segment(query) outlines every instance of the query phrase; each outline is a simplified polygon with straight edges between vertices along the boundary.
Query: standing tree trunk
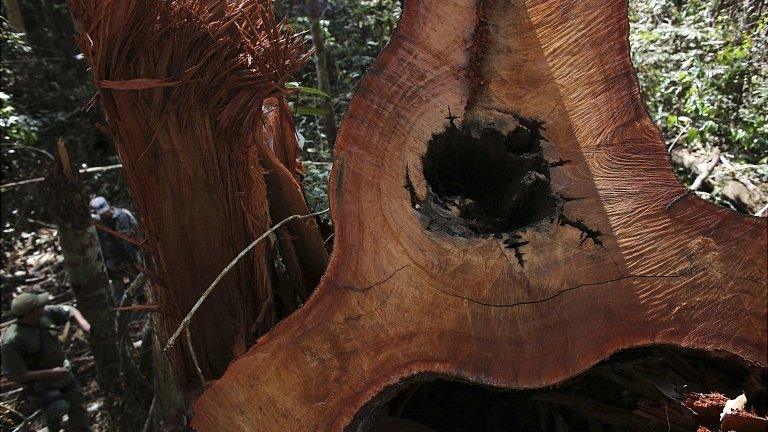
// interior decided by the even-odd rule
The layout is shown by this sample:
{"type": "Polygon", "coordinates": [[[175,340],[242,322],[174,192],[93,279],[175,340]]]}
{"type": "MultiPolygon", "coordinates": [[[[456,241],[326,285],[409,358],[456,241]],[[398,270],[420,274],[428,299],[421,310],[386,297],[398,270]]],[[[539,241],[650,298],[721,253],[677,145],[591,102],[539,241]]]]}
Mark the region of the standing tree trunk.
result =
{"type": "MultiPolygon", "coordinates": [[[[162,321],[158,314],[150,315],[151,348],[152,352],[153,400],[148,413],[143,432],[157,432],[183,430],[186,425],[186,404],[176,379],[176,374],[166,353],[163,349],[164,345],[157,335],[156,329],[163,328],[162,321]]],[[[156,303],[156,297],[150,288],[147,292],[147,300],[151,303],[156,303]]]]}
{"type": "Polygon", "coordinates": [[[57,158],[48,173],[45,183],[53,219],[58,227],[58,235],[65,266],[78,308],[91,325],[91,332],[88,341],[96,367],[96,379],[102,391],[108,396],[110,413],[115,430],[131,430],[130,421],[126,416],[136,412],[138,402],[135,394],[125,390],[121,398],[115,398],[116,389],[128,389],[131,385],[121,374],[120,349],[121,343],[115,331],[115,314],[107,275],[95,226],[91,222],[91,216],[88,211],[88,199],[78,178],[77,169],[72,166],[64,142],[59,140],[57,158]]]}
{"type": "MultiPolygon", "coordinates": [[[[320,22],[321,12],[318,0],[306,0],[306,7],[309,20],[313,44],[315,48],[315,59],[317,80],[319,89],[329,95],[331,94],[329,71],[324,38],[320,22]]],[[[333,148],[337,135],[337,129],[333,103],[329,98],[323,98],[322,106],[325,112],[324,117],[324,128],[329,145],[333,148]]]]}
{"type": "MultiPolygon", "coordinates": [[[[270,0],[248,0],[237,2],[186,0],[147,2],[140,0],[105,2],[94,0],[70,0],[70,7],[81,28],[79,43],[90,62],[102,106],[122,162],[130,192],[141,220],[148,251],[146,257],[154,292],[161,309],[163,328],[155,328],[161,342],[178,327],[205,289],[236,255],[269,228],[271,221],[268,186],[264,177],[262,144],[264,129],[262,100],[281,95],[285,80],[308,59],[300,40],[275,19],[270,0]]],[[[218,378],[231,360],[251,346],[257,337],[275,324],[278,310],[274,296],[276,251],[271,243],[261,243],[222,280],[191,321],[192,348],[178,343],[168,354],[181,390],[199,385],[198,363],[204,379],[218,378]]]]}
{"type": "Polygon", "coordinates": [[[106,271],[103,263],[99,241],[88,210],[88,199],[78,178],[78,171],[72,165],[63,142],[59,140],[57,158],[54,165],[49,171],[45,182],[53,218],[58,227],[58,237],[68,277],[77,302],[77,307],[92,326],[92,331],[88,339],[95,361],[99,386],[107,395],[118,384],[120,377],[120,359],[118,349],[118,340],[115,333],[115,315],[106,271]]]}
{"type": "MultiPolygon", "coordinates": [[[[13,31],[19,33],[26,33],[26,28],[21,10],[19,6],[18,0],[3,0],[5,7],[7,17],[13,31]]],[[[26,40],[26,35],[24,37],[26,40]]]]}
{"type": "Polygon", "coordinates": [[[394,36],[359,87],[347,113],[335,151],[330,198],[336,230],[333,257],[321,283],[306,305],[261,339],[194,403],[193,426],[200,431],[364,430],[379,407],[404,383],[441,376],[501,387],[532,388],[552,385],[578,374],[617,351],[656,343],[730,352],[763,367],[768,364],[766,220],[741,216],[701,200],[681,186],[670,168],[662,138],[644,108],[629,53],[626,2],[586,1],[409,0],[394,36]]]}

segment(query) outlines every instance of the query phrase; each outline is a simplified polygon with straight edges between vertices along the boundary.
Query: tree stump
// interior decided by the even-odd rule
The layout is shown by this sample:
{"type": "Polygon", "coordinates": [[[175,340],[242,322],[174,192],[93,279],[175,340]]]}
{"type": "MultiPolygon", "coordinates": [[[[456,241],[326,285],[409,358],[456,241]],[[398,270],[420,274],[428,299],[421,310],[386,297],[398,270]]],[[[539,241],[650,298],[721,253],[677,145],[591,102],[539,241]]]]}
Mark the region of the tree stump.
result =
{"type": "Polygon", "coordinates": [[[224,376],[205,392],[194,405],[193,426],[199,430],[270,430],[279,431],[365,429],[377,410],[403,383],[434,375],[508,388],[535,388],[554,384],[580,373],[615,352],[631,347],[659,344],[727,351],[764,367],[768,362],[766,311],[766,220],[742,216],[700,200],[677,182],[659,132],[645,110],[629,55],[627,5],[624,1],[487,0],[408,0],[397,30],[361,84],[346,115],[335,150],[331,189],[332,212],[336,228],[335,247],[327,273],[306,305],[260,339],[251,351],[232,362],[224,376]]]}
{"type": "MultiPolygon", "coordinates": [[[[98,92],[98,99],[109,123],[101,128],[114,139],[146,241],[143,246],[147,270],[160,309],[163,328],[155,329],[162,340],[173,332],[206,288],[236,255],[268,229],[274,216],[308,212],[293,171],[296,161],[279,157],[297,153],[298,143],[287,143],[280,133],[284,118],[267,124],[261,107],[264,99],[283,96],[285,81],[307,60],[302,41],[275,18],[271,0],[249,0],[230,2],[214,0],[128,1],[69,0],[69,5],[80,29],[78,41],[88,61],[98,92]],[[270,147],[263,141],[269,135],[270,147]]],[[[256,337],[273,326],[278,317],[274,290],[295,303],[317,283],[328,258],[317,225],[310,221],[286,225],[279,246],[286,271],[276,274],[277,251],[269,242],[256,245],[246,260],[229,272],[189,326],[191,342],[185,347],[179,343],[167,353],[181,390],[207,378],[218,378],[231,360],[251,346],[256,337]]]]}

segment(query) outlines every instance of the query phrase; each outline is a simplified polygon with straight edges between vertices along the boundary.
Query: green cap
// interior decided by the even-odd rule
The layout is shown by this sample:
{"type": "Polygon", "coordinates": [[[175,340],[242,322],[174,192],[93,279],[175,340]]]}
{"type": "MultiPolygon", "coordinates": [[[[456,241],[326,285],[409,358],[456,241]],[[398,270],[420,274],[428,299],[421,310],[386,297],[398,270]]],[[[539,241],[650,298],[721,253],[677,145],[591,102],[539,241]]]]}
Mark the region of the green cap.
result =
{"type": "Polygon", "coordinates": [[[50,298],[48,293],[35,294],[33,293],[22,293],[13,299],[11,306],[11,314],[18,318],[23,316],[23,315],[39,306],[46,304],[50,298]]]}

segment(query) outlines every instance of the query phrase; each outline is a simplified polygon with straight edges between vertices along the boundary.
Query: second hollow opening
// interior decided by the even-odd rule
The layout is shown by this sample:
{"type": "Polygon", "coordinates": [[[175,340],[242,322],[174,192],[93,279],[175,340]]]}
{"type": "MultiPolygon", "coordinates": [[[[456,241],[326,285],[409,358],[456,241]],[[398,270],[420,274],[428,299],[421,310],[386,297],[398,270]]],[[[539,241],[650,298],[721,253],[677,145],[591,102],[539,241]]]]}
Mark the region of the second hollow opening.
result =
{"type": "Polygon", "coordinates": [[[539,122],[522,118],[518,119],[520,124],[510,133],[504,134],[491,127],[471,127],[457,126],[451,118],[444,132],[432,136],[422,160],[424,176],[429,186],[429,192],[423,203],[414,202],[414,206],[431,219],[428,229],[435,229],[463,237],[507,233],[532,225],[558,215],[562,206],[562,198],[551,190],[549,169],[553,164],[545,159],[542,149],[542,139],[539,122]],[[456,229],[456,223],[461,223],[465,229],[456,229]]]}
{"type": "MultiPolygon", "coordinates": [[[[379,407],[372,432],[416,431],[423,432],[453,432],[466,431],[489,432],[513,431],[530,432],[568,432],[581,431],[626,432],[720,430],[723,406],[709,403],[735,397],[743,392],[748,399],[744,411],[764,417],[768,406],[766,391],[768,376],[766,369],[725,353],[658,345],[622,351],[599,363],[584,373],[554,386],[535,390],[513,390],[488,387],[444,376],[425,374],[413,378],[381,394],[388,399],[379,407]]],[[[756,420],[732,429],[742,432],[764,429],[762,421],[756,420]]]]}

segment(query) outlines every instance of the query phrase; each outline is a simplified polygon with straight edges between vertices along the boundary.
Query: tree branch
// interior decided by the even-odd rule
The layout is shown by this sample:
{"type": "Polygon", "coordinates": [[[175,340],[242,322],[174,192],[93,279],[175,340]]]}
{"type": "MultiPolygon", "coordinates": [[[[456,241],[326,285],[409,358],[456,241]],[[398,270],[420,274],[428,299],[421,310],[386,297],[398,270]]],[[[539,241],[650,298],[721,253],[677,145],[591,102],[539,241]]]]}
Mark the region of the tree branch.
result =
{"type": "Polygon", "coordinates": [[[299,220],[314,217],[326,213],[330,209],[326,209],[321,211],[316,212],[305,215],[293,215],[284,219],[265,232],[244,249],[228,264],[203,293],[187,315],[183,319],[179,326],[168,341],[164,349],[166,351],[173,347],[174,344],[184,328],[188,327],[192,318],[205,299],[209,296],[213,289],[228,272],[252,249],[258,244],[283,225],[294,220],[299,220]]]}
{"type": "MultiPolygon", "coordinates": [[[[0,190],[4,190],[15,187],[44,181],[46,177],[39,177],[15,182],[7,183],[0,185],[0,190]]],[[[87,168],[79,170],[80,174],[88,173],[103,172],[120,168],[122,168],[123,164],[117,164],[113,165],[87,168]]]]}
{"type": "Polygon", "coordinates": [[[714,147],[712,153],[711,159],[702,171],[697,177],[694,181],[690,188],[691,190],[696,191],[700,189],[704,182],[709,176],[719,161],[720,157],[720,151],[719,147],[714,147]]]}

